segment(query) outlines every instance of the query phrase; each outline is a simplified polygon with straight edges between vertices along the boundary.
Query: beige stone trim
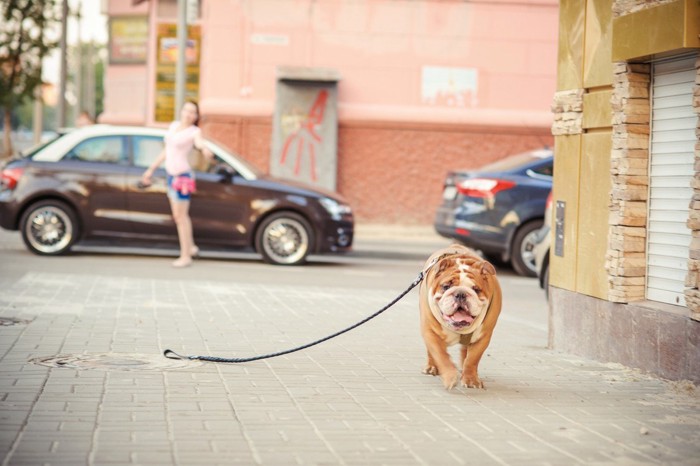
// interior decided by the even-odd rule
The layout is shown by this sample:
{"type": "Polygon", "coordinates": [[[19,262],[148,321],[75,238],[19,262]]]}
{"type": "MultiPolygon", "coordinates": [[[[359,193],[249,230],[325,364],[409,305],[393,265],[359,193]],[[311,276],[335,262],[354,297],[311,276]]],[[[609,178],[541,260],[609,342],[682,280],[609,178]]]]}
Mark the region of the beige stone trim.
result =
{"type": "Polygon", "coordinates": [[[554,94],[552,106],[552,111],[554,115],[554,119],[552,127],[552,134],[556,136],[561,135],[566,135],[581,134],[583,131],[582,127],[583,117],[583,101],[584,89],[576,89],[572,90],[559,91],[554,94]]]}
{"type": "MultiPolygon", "coordinates": [[[[692,238],[690,246],[688,266],[688,273],[685,284],[688,287],[685,292],[686,304],[690,311],[691,318],[700,321],[700,142],[696,142],[694,153],[694,177],[692,181],[693,197],[689,205],[689,217],[687,222],[687,226],[691,231],[692,238]]],[[[700,140],[700,56],[696,61],[695,65],[696,69],[696,76],[693,94],[693,105],[695,113],[698,115],[698,121],[696,127],[696,135],[700,140]]]]}
{"type": "Polygon", "coordinates": [[[615,0],[613,6],[613,13],[614,17],[618,17],[663,4],[672,2],[678,0],[615,0]]]}
{"type": "Polygon", "coordinates": [[[610,201],[608,248],[605,265],[608,275],[608,299],[613,302],[630,302],[645,299],[646,263],[646,238],[648,187],[649,182],[648,165],[649,161],[650,105],[649,99],[650,65],[640,64],[616,63],[614,67],[613,89],[611,103],[613,114],[611,166],[612,185],[610,201]]]}

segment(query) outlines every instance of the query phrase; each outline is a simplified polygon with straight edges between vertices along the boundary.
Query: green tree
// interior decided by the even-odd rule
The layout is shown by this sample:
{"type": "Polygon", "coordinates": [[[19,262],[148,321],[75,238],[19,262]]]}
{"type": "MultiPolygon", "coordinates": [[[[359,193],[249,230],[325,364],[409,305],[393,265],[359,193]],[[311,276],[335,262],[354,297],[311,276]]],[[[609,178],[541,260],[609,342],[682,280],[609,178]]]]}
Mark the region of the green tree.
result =
{"type": "Polygon", "coordinates": [[[35,89],[41,82],[42,60],[47,53],[57,46],[57,40],[47,38],[45,32],[58,22],[60,15],[57,9],[58,0],[0,0],[0,59],[0,106],[3,110],[5,156],[11,155],[12,149],[10,136],[12,111],[26,99],[33,98],[35,89]]]}
{"type": "Polygon", "coordinates": [[[88,42],[84,42],[71,48],[71,57],[80,54],[80,69],[73,67],[69,70],[68,80],[75,86],[79,80],[81,84],[79,88],[75,87],[75,95],[82,104],[82,108],[73,108],[74,117],[84,110],[89,110],[92,117],[96,120],[98,115],[104,111],[104,79],[106,48],[103,44],[88,42]],[[87,78],[92,73],[92,82],[87,78]],[[81,73],[81,78],[78,80],[77,73],[81,73]],[[90,84],[94,85],[92,89],[87,89],[90,84]],[[94,100],[89,101],[90,97],[94,100]]]}

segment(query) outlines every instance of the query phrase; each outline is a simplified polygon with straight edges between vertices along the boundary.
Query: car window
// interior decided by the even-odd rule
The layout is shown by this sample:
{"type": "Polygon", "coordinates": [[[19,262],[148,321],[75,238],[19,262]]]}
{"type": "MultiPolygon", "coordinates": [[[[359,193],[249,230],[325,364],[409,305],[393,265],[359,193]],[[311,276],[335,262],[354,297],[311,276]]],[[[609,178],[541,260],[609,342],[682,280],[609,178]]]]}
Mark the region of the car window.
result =
{"type": "Polygon", "coordinates": [[[118,163],[122,164],[127,162],[126,151],[124,145],[124,138],[120,136],[102,136],[87,139],[81,142],[66,154],[66,159],[88,162],[107,163],[118,163]]]}
{"type": "Polygon", "coordinates": [[[495,171],[509,171],[518,168],[549,156],[551,156],[551,151],[539,150],[537,151],[532,151],[510,156],[490,164],[480,167],[480,171],[486,171],[490,172],[495,171]]]}
{"type": "MultiPolygon", "coordinates": [[[[164,147],[164,142],[162,137],[146,136],[133,136],[133,152],[134,166],[144,168],[148,168],[160,154],[164,147]]],[[[196,171],[205,172],[210,169],[210,165],[204,155],[197,149],[193,148],[188,155],[188,160],[191,167],[196,171]]]]}
{"type": "Polygon", "coordinates": [[[553,163],[547,163],[532,169],[533,172],[539,175],[553,177],[553,163]]]}
{"type": "Polygon", "coordinates": [[[144,168],[148,168],[155,160],[159,155],[163,149],[164,145],[162,137],[146,136],[133,136],[133,152],[134,166],[144,168]]]}

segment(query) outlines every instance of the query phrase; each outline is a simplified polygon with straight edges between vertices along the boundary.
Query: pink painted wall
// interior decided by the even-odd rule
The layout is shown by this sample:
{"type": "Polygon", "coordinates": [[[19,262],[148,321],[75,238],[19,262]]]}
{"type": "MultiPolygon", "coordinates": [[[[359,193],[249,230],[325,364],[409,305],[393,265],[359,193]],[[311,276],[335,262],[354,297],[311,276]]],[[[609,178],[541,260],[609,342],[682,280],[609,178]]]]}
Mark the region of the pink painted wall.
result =
{"type": "Polygon", "coordinates": [[[557,0],[487,1],[349,0],[211,0],[203,2],[202,12],[203,48],[200,102],[205,113],[251,116],[272,115],[277,65],[335,68],[343,78],[338,85],[340,120],[358,119],[424,121],[470,123],[545,127],[552,122],[549,107],[555,87],[558,11],[557,0]],[[422,97],[423,67],[466,68],[476,74],[476,94],[461,106],[427,102],[422,97]]]}
{"type": "MultiPolygon", "coordinates": [[[[99,117],[99,122],[118,124],[146,124],[148,111],[148,83],[150,79],[147,64],[112,65],[108,63],[105,72],[105,92],[104,111],[99,117]]],[[[134,7],[132,0],[108,0],[106,12],[110,17],[119,16],[144,16],[149,15],[150,2],[145,2],[134,7]]]]}
{"type": "MultiPolygon", "coordinates": [[[[272,116],[275,94],[276,67],[282,65],[335,68],[342,77],[339,86],[339,120],[455,122],[466,124],[545,127],[551,123],[550,103],[555,87],[558,11],[556,0],[262,0],[201,0],[202,51],[200,89],[200,103],[204,113],[215,115],[248,116],[272,116]],[[424,101],[422,91],[423,73],[426,66],[470,70],[476,77],[475,93],[461,105],[424,101]]],[[[155,46],[146,65],[108,66],[106,74],[106,102],[102,121],[153,125],[155,46]]],[[[160,22],[175,22],[176,10],[169,4],[153,0],[134,5],[133,0],[108,0],[108,15],[149,15],[151,45],[155,45],[155,27],[160,22]]]]}

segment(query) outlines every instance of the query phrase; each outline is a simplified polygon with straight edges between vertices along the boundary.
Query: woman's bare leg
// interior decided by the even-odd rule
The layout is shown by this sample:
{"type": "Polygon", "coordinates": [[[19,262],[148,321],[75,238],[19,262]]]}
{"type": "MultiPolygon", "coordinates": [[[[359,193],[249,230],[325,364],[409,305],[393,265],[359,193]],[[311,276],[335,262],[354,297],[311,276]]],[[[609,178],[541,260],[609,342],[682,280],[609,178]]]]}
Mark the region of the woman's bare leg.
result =
{"type": "Polygon", "coordinates": [[[191,264],[191,256],[194,250],[194,245],[191,220],[189,216],[189,211],[190,201],[174,201],[170,200],[171,208],[174,220],[176,224],[180,248],[180,257],[172,264],[177,267],[184,267],[191,264]]]}

